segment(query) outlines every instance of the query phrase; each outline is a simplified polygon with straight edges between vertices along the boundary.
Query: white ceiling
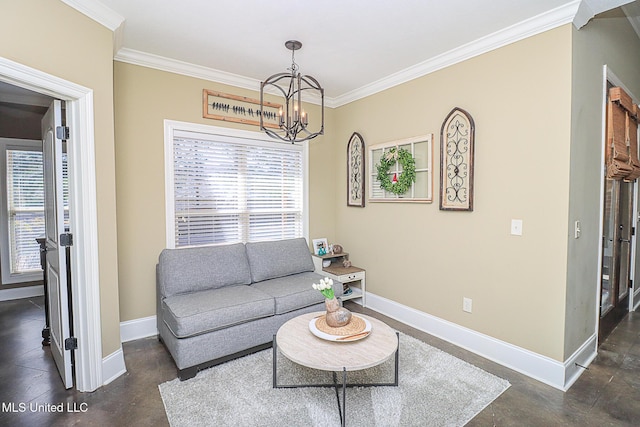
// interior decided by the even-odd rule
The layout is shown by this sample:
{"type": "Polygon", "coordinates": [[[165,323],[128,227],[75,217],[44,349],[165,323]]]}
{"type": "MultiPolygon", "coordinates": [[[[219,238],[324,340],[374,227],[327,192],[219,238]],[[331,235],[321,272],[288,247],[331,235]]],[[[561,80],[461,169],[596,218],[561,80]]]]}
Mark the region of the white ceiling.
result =
{"type": "Polygon", "coordinates": [[[571,0],[349,0],[296,1],[286,0],[195,0],[185,1],[163,0],[99,0],[125,19],[122,43],[124,48],[166,57],[209,68],[243,76],[259,81],[290,66],[291,54],[284,46],[285,41],[292,39],[302,41],[303,47],[295,56],[301,72],[315,77],[324,86],[327,97],[338,97],[482,38],[558,8],[573,7],[575,13],[578,2],[571,0]]]}
{"type": "Polygon", "coordinates": [[[580,26],[597,13],[628,3],[624,8],[639,22],[637,0],[462,0],[267,0],[61,0],[116,32],[115,58],[122,61],[154,66],[258,90],[260,81],[275,73],[284,72],[291,63],[291,52],[284,47],[285,40],[295,39],[303,43],[302,49],[296,52],[295,59],[302,73],[314,76],[323,86],[330,105],[339,105],[443,67],[449,64],[569,22],[580,20],[580,26]]]}

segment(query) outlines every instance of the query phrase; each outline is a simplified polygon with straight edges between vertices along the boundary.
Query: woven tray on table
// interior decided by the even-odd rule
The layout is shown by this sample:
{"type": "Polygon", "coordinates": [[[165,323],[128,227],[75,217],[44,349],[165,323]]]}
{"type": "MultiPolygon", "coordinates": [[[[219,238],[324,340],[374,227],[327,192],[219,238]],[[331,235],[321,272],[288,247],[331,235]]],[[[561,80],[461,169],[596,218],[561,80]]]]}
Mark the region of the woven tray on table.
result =
{"type": "Polygon", "coordinates": [[[327,334],[337,336],[347,336],[357,334],[364,331],[366,327],[365,321],[361,318],[352,313],[351,321],[347,325],[340,327],[332,327],[327,324],[325,314],[316,319],[315,327],[319,330],[327,334]]]}

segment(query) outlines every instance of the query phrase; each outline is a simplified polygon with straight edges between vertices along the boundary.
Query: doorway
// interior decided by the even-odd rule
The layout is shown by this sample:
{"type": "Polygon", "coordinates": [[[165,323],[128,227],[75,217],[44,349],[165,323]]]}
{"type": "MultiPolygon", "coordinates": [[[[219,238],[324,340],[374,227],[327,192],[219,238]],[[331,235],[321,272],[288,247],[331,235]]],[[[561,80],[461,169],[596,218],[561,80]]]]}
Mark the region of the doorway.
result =
{"type": "Polygon", "coordinates": [[[638,130],[637,105],[632,96],[614,75],[605,66],[605,110],[604,161],[602,213],[601,267],[599,304],[598,341],[602,342],[634,306],[633,282],[636,261],[635,240],[637,211],[636,207],[637,191],[637,180],[640,176],[640,160],[638,156],[638,130]]]}
{"type": "MultiPolygon", "coordinates": [[[[25,301],[44,308],[43,330],[32,337],[12,336],[11,341],[25,340],[25,347],[42,336],[42,357],[52,357],[62,380],[66,389],[73,387],[73,350],[65,348],[65,339],[72,336],[71,311],[71,289],[66,272],[68,248],[59,248],[58,236],[67,232],[70,225],[68,219],[68,180],[65,143],[55,137],[56,125],[60,129],[65,123],[64,105],[61,101],[21,88],[0,82],[0,143],[0,202],[0,267],[2,282],[0,294],[9,299],[19,298],[10,307],[24,306],[25,301]],[[38,292],[45,294],[43,300],[27,297],[38,292]],[[62,261],[52,262],[61,257],[62,261]],[[6,289],[13,284],[14,288],[6,289]]],[[[16,315],[15,321],[25,320],[24,316],[16,315]]]]}
{"type": "Polygon", "coordinates": [[[69,215],[71,224],[76,228],[71,232],[76,234],[74,245],[70,247],[72,263],[70,271],[72,283],[73,303],[73,323],[77,345],[75,352],[75,366],[76,390],[81,391],[93,391],[103,385],[103,374],[102,343],[99,270],[96,191],[93,91],[87,88],[4,58],[0,57],[0,81],[65,101],[67,106],[67,124],[71,135],[68,141],[69,193],[71,204],[69,215]]]}
{"type": "Polygon", "coordinates": [[[620,180],[606,179],[605,183],[603,251],[601,285],[599,337],[599,342],[602,342],[629,311],[629,295],[632,282],[632,243],[634,239],[635,229],[633,225],[634,183],[620,180]]]}

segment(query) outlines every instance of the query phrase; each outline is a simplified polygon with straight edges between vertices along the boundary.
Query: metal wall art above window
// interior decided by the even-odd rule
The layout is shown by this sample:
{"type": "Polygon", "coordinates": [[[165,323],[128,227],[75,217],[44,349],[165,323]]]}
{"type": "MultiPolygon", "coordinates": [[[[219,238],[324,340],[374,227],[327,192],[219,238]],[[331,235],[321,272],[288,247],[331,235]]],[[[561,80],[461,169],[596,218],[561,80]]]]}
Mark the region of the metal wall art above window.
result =
{"type": "Polygon", "coordinates": [[[365,145],[362,137],[359,133],[354,132],[349,140],[347,147],[347,206],[364,207],[365,203],[365,145]]]}
{"type": "Polygon", "coordinates": [[[467,111],[455,107],[447,116],[441,128],[441,155],[440,210],[450,210],[473,211],[474,181],[474,139],[475,127],[473,119],[467,111]]]}
{"type": "Polygon", "coordinates": [[[261,125],[259,118],[262,118],[262,126],[269,127],[275,129],[279,128],[278,123],[279,117],[277,112],[283,108],[281,104],[265,102],[262,106],[259,99],[254,99],[243,96],[225,93],[211,90],[203,89],[203,118],[218,120],[227,122],[238,123],[257,126],[261,125]]]}

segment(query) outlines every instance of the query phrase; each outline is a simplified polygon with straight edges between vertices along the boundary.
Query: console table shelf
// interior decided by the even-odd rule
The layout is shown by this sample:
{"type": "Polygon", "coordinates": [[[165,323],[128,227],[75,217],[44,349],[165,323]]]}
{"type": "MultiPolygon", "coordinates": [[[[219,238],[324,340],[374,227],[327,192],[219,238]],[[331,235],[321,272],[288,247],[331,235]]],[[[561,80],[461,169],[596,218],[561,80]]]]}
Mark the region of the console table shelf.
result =
{"type": "Polygon", "coordinates": [[[347,285],[353,292],[349,295],[344,295],[340,298],[344,301],[353,299],[357,303],[365,307],[366,305],[366,289],[365,270],[361,268],[353,266],[345,268],[342,264],[344,260],[348,260],[349,253],[331,254],[322,255],[313,255],[313,259],[316,272],[347,285]],[[331,264],[327,267],[322,266],[323,261],[328,259],[331,260],[331,264]]]}

